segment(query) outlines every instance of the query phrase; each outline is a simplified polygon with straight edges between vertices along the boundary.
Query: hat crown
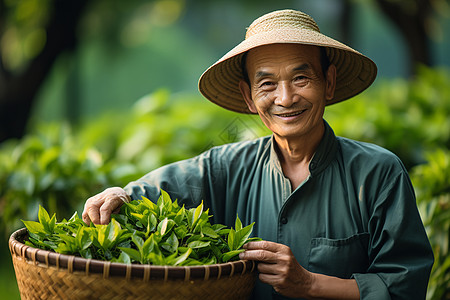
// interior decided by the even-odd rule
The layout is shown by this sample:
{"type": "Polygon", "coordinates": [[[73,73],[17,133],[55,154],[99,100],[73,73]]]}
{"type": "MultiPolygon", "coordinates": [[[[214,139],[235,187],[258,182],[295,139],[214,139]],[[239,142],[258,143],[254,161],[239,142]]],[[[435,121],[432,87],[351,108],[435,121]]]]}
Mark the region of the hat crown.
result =
{"type": "Polygon", "coordinates": [[[305,29],[315,31],[320,33],[320,29],[312,17],[300,11],[290,10],[279,10],[267,14],[260,17],[251,23],[247,30],[245,38],[248,38],[254,35],[274,30],[287,29],[305,29]]]}

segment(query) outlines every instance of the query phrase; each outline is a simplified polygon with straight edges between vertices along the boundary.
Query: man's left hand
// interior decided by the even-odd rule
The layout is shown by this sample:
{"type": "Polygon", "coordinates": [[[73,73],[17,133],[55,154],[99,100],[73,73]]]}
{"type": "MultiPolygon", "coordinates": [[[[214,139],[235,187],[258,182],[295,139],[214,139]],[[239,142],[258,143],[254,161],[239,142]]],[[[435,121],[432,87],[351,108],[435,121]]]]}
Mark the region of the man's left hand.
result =
{"type": "Polygon", "coordinates": [[[285,245],[267,241],[260,241],[256,242],[250,242],[244,245],[245,251],[239,255],[240,259],[252,260],[259,261],[258,265],[259,277],[260,281],[272,285],[276,292],[288,297],[307,297],[309,293],[312,283],[314,277],[312,273],[303,268],[297,261],[289,247],[285,245]]]}

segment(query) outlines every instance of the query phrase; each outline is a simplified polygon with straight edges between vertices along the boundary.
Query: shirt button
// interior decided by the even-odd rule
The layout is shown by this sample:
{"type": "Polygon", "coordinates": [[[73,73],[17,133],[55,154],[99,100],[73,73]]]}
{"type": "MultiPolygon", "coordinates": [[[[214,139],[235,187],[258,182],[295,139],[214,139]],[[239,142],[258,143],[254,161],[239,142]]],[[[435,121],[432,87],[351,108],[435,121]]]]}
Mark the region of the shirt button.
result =
{"type": "Polygon", "coordinates": [[[311,162],[310,165],[310,169],[314,169],[316,166],[317,165],[313,162],[311,162]]]}
{"type": "Polygon", "coordinates": [[[288,219],[285,217],[284,216],[281,220],[282,225],[283,224],[287,224],[288,223],[288,219]]]}

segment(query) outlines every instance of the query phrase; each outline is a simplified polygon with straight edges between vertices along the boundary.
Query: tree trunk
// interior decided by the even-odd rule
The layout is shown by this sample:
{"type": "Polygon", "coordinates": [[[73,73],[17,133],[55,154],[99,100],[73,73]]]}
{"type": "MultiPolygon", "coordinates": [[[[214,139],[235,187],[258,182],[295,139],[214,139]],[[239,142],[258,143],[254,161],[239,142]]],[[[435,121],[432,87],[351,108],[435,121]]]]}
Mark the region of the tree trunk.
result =
{"type": "MultiPolygon", "coordinates": [[[[65,51],[69,51],[74,49],[77,43],[76,32],[78,21],[88,1],[89,0],[54,0],[50,19],[46,29],[47,37],[47,42],[40,54],[31,61],[29,63],[25,69],[18,74],[12,74],[4,69],[0,58],[0,142],[4,141],[11,138],[20,138],[25,134],[27,125],[36,93],[49,72],[58,55],[65,51]]],[[[0,19],[4,19],[5,12],[3,4],[0,8],[0,19]]]]}
{"type": "Polygon", "coordinates": [[[397,27],[405,38],[410,56],[410,69],[409,71],[411,75],[415,73],[415,65],[419,63],[427,65],[432,65],[432,61],[430,51],[430,43],[425,28],[427,19],[433,10],[428,0],[391,1],[387,0],[377,0],[378,5],[384,13],[397,27]]]}

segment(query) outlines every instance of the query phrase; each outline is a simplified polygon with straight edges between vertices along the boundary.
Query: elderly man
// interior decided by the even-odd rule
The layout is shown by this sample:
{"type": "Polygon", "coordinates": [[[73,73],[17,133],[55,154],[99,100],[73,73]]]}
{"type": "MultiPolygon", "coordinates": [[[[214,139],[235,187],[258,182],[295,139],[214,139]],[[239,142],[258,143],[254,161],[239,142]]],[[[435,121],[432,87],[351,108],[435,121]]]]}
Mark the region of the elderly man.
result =
{"type": "Polygon", "coordinates": [[[254,291],[253,299],[274,299],[295,298],[316,299],[424,299],[430,270],[433,263],[433,255],[416,207],[414,193],[407,172],[399,159],[393,154],[377,146],[335,136],[331,128],[323,119],[325,106],[350,98],[367,88],[376,77],[376,66],[371,60],[354,50],[322,34],[313,19],[301,11],[283,10],[270,13],[255,20],[248,29],[245,40],[229,52],[202,75],[199,82],[199,89],[206,98],[223,107],[237,112],[258,114],[266,126],[273,132],[272,136],[214,148],[194,158],[168,165],[153,171],[137,181],[129,183],[125,188],[110,188],[86,201],[83,217],[84,222],[108,223],[112,212],[118,209],[124,201],[144,195],[156,200],[162,188],[187,206],[196,205],[203,199],[214,215],[214,221],[232,226],[237,212],[246,224],[255,221],[254,233],[265,241],[248,243],[240,258],[258,261],[259,280],[254,291]]]}

